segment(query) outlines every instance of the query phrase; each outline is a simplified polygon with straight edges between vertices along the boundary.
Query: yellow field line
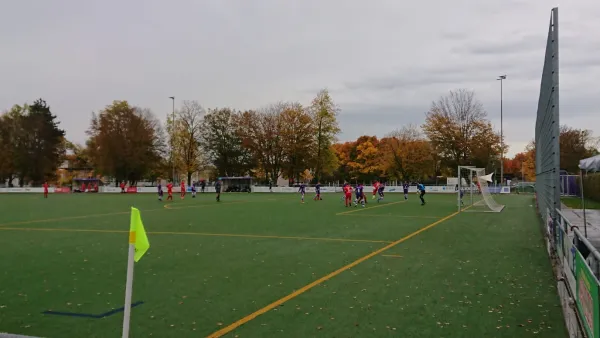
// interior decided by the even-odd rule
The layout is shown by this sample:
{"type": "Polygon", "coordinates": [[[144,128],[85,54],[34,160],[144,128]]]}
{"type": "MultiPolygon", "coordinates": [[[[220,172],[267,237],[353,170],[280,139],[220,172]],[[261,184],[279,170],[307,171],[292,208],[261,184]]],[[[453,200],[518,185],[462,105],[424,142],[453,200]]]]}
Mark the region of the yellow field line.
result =
{"type": "Polygon", "coordinates": [[[358,208],[354,210],[347,211],[338,213],[335,215],[344,215],[357,212],[359,211],[370,210],[377,208],[384,207],[392,205],[401,203],[405,203],[407,201],[399,201],[395,202],[382,204],[376,206],[363,208],[358,208]]]}
{"type": "MultiPolygon", "coordinates": [[[[146,233],[152,235],[189,235],[202,236],[225,237],[255,238],[272,239],[312,240],[323,241],[352,242],[377,243],[387,244],[391,241],[376,240],[356,239],[332,238],[310,237],[279,236],[273,235],[262,235],[240,234],[214,233],[182,232],[172,232],[150,231],[146,233]]],[[[60,232],[78,232],[109,233],[129,233],[129,230],[112,230],[90,229],[76,229],[54,228],[14,228],[2,227],[0,230],[9,231],[9,230],[24,231],[37,231],[60,232]]]]}
{"type": "MultiPolygon", "coordinates": [[[[9,226],[29,224],[71,220],[110,216],[130,214],[130,210],[126,211],[116,212],[97,214],[74,216],[62,217],[46,219],[23,221],[12,222],[1,224],[0,223],[0,227],[9,226]]],[[[198,208],[215,206],[220,205],[224,205],[244,203],[249,203],[246,201],[242,201],[238,202],[230,202],[218,204],[215,201],[215,204],[203,204],[190,206],[180,207],[173,207],[167,208],[167,204],[163,208],[140,210],[143,212],[147,212],[163,210],[165,209],[172,210],[188,208],[198,208]]]]}
{"type": "Polygon", "coordinates": [[[234,330],[240,326],[273,309],[313,288],[318,285],[363,262],[373,257],[382,253],[391,248],[449,219],[459,214],[457,211],[416,231],[390,244],[356,260],[353,262],[315,281],[260,309],[217,331],[206,337],[209,338],[215,338],[220,337],[234,330]]]}
{"type": "Polygon", "coordinates": [[[381,255],[384,257],[389,257],[400,258],[404,256],[399,255],[381,255]]]}
{"type": "MultiPolygon", "coordinates": [[[[356,214],[350,216],[372,217],[370,216],[377,217],[388,217],[407,218],[428,219],[439,219],[443,217],[425,216],[416,216],[402,215],[382,214],[356,214]]],[[[341,214],[343,216],[348,214],[341,214]]]]}

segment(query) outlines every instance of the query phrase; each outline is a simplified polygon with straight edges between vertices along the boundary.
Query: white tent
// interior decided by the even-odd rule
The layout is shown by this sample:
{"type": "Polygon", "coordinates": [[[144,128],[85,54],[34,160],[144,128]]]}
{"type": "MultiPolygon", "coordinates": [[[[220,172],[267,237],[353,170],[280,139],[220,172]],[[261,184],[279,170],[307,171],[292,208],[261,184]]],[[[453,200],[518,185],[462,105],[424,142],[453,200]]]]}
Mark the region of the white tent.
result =
{"type": "Polygon", "coordinates": [[[580,160],[579,167],[581,170],[592,171],[600,171],[600,155],[597,155],[586,159],[580,160]]]}
{"type": "Polygon", "coordinates": [[[584,193],[583,172],[584,170],[590,172],[588,171],[596,172],[600,171],[600,154],[592,157],[580,160],[579,166],[580,170],[580,175],[581,195],[583,211],[584,225],[584,233],[587,238],[587,225],[585,205],[584,193]]]}

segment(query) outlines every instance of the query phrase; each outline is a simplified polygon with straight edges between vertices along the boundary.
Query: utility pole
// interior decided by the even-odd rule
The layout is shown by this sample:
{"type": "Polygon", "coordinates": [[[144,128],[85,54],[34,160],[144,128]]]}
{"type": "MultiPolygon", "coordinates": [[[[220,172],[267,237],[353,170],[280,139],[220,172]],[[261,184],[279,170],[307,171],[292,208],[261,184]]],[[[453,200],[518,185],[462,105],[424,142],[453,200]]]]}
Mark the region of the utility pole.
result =
{"type": "Polygon", "coordinates": [[[175,183],[175,172],[174,151],[174,145],[175,123],[175,98],[173,95],[172,97],[168,97],[173,100],[172,101],[173,105],[172,106],[172,112],[171,141],[171,152],[172,172],[172,182],[175,183]]]}
{"type": "Polygon", "coordinates": [[[504,183],[503,173],[504,174],[503,168],[504,152],[503,128],[503,80],[505,80],[507,76],[506,75],[502,75],[497,78],[497,80],[499,80],[501,84],[500,107],[500,115],[501,121],[500,125],[501,137],[501,157],[500,166],[501,176],[500,181],[502,187],[504,183]]]}

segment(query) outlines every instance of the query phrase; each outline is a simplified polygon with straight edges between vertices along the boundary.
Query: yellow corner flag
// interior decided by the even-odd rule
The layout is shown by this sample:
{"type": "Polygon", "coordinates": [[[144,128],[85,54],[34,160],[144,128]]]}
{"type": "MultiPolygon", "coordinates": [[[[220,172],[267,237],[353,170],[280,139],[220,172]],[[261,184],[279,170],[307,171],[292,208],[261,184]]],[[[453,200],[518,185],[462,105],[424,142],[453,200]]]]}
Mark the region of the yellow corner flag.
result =
{"type": "Polygon", "coordinates": [[[135,253],[134,258],[135,262],[138,262],[146,252],[149,249],[150,245],[141,219],[140,212],[137,208],[132,207],[130,225],[130,230],[129,243],[134,244],[135,248],[135,253]]]}

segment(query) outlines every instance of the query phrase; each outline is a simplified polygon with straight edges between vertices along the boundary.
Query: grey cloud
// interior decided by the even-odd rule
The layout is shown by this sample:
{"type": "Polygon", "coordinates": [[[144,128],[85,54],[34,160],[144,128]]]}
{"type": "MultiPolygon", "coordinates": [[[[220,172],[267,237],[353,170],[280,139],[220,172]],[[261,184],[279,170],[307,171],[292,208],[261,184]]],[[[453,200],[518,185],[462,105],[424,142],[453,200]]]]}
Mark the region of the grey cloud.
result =
{"type": "Polygon", "coordinates": [[[536,34],[534,35],[525,35],[516,39],[510,36],[506,37],[506,40],[495,40],[491,39],[481,40],[475,42],[471,42],[462,46],[453,48],[453,51],[459,53],[464,53],[476,55],[492,55],[495,57],[502,57],[506,54],[520,54],[540,50],[545,44],[545,34],[536,34]]]}

